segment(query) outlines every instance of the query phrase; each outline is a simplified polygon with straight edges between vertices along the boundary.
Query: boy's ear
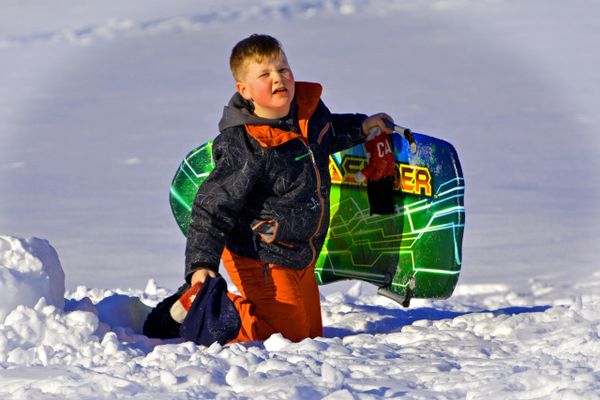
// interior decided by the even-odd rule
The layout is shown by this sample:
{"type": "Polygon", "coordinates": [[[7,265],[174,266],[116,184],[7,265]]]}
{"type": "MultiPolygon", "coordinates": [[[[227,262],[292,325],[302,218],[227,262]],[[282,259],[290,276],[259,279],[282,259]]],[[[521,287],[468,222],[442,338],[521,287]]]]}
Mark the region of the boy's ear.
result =
{"type": "Polygon", "coordinates": [[[239,94],[245,99],[250,101],[251,100],[252,100],[248,92],[248,89],[246,84],[240,81],[236,82],[236,89],[239,94]]]}

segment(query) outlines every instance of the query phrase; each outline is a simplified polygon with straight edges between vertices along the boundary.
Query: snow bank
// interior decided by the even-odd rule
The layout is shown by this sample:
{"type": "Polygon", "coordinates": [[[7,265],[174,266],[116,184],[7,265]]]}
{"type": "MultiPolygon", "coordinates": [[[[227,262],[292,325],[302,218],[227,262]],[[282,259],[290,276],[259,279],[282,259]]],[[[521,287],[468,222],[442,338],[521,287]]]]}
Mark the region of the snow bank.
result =
{"type": "MultiPolygon", "coordinates": [[[[197,32],[214,25],[221,24],[235,24],[245,21],[267,17],[276,19],[287,18],[310,18],[319,13],[325,13],[345,15],[374,10],[379,13],[383,12],[382,6],[386,12],[396,7],[378,1],[375,7],[363,0],[346,0],[342,2],[335,0],[313,0],[308,3],[304,2],[286,1],[265,2],[261,4],[249,4],[243,1],[233,2],[215,2],[219,7],[198,7],[198,11],[188,16],[151,16],[147,15],[142,19],[127,17],[106,16],[104,20],[101,12],[94,14],[94,18],[84,23],[78,20],[77,27],[64,26],[59,29],[54,23],[55,30],[6,36],[2,36],[0,31],[0,49],[26,46],[32,44],[65,43],[82,46],[89,46],[100,41],[108,41],[117,39],[159,35],[171,32],[197,32]]],[[[21,31],[20,27],[13,27],[12,31],[21,31]]],[[[171,8],[170,12],[173,13],[177,6],[171,8]]]]}
{"type": "Polygon", "coordinates": [[[47,240],[37,238],[21,239],[8,236],[0,236],[0,291],[2,295],[0,299],[0,322],[4,320],[9,313],[19,305],[33,307],[42,296],[49,305],[62,309],[64,305],[65,277],[57,253],[47,240]]]}

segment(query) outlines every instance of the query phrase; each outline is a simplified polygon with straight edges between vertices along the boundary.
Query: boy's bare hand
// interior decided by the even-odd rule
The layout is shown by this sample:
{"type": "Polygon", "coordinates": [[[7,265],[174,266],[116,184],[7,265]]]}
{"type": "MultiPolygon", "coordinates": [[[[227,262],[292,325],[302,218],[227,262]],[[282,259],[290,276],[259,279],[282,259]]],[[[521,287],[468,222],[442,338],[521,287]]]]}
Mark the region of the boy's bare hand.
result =
{"type": "Polygon", "coordinates": [[[191,279],[191,285],[193,286],[197,283],[199,282],[203,283],[206,279],[209,276],[213,278],[216,277],[216,273],[214,271],[207,269],[199,269],[194,272],[191,279]]]}
{"type": "Polygon", "coordinates": [[[393,131],[393,129],[389,127],[384,123],[384,118],[392,122],[393,122],[393,118],[388,115],[389,114],[383,113],[377,113],[365,119],[362,124],[362,131],[365,136],[369,135],[371,129],[376,127],[380,129],[382,133],[391,134],[393,131]]]}

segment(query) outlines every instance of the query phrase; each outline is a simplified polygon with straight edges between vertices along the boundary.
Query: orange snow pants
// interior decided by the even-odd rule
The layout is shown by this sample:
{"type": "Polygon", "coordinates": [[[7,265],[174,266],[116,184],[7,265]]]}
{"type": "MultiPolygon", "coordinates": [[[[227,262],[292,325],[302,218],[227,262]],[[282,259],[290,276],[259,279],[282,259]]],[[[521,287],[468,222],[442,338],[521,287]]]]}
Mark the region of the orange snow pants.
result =
{"type": "Polygon", "coordinates": [[[228,293],[228,297],[232,300],[241,317],[241,325],[239,336],[230,343],[267,339],[274,333],[280,333],[288,339],[296,342],[309,337],[314,338],[323,334],[319,292],[314,273],[314,266],[301,270],[295,270],[236,255],[225,248],[222,257],[222,261],[232,281],[242,295],[228,293]]]}

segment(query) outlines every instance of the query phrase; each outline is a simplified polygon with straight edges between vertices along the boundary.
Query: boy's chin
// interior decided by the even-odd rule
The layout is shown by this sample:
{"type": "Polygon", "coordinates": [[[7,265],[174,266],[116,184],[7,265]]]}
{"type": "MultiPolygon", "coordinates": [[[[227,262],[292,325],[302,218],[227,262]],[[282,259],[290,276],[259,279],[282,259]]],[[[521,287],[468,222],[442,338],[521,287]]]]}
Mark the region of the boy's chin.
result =
{"type": "Polygon", "coordinates": [[[254,114],[261,117],[272,119],[285,117],[289,113],[291,101],[286,104],[279,106],[280,105],[275,106],[263,107],[255,107],[254,114]]]}
{"type": "Polygon", "coordinates": [[[293,99],[288,97],[280,97],[273,99],[274,100],[269,107],[272,111],[282,112],[283,111],[289,111],[293,99]]]}

